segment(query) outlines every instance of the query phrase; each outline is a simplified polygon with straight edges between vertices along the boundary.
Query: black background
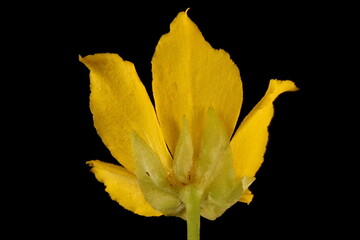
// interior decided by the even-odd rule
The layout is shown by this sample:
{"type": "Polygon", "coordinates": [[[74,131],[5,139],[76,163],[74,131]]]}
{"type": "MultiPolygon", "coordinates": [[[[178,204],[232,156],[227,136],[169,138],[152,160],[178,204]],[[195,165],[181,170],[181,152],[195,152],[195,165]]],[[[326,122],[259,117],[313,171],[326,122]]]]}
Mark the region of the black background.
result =
{"type": "Polygon", "coordinates": [[[221,48],[227,51],[240,70],[244,92],[244,101],[239,120],[243,118],[261,98],[265,92],[270,78],[293,80],[301,91],[281,95],[275,103],[275,116],[269,129],[270,137],[264,163],[257,175],[257,179],[251,187],[255,197],[250,205],[237,203],[216,221],[201,220],[201,239],[261,237],[292,239],[296,237],[322,236],[338,232],[338,211],[336,199],[339,189],[330,169],[331,162],[328,157],[332,145],[324,144],[336,133],[328,131],[331,124],[323,120],[333,100],[327,97],[327,87],[332,83],[325,75],[332,67],[321,63],[332,61],[335,50],[329,51],[329,40],[340,31],[335,27],[338,18],[331,13],[333,6],[308,4],[303,2],[273,3],[223,1],[214,3],[194,1],[129,3],[120,1],[113,3],[104,1],[68,4],[63,2],[22,6],[9,20],[13,25],[6,25],[8,43],[3,46],[4,50],[12,52],[9,62],[13,63],[14,69],[9,67],[6,71],[12,74],[9,82],[17,94],[25,97],[12,111],[14,115],[19,114],[11,140],[15,148],[12,152],[19,167],[20,182],[9,187],[17,204],[9,222],[34,236],[93,237],[125,239],[130,236],[134,239],[186,239],[186,222],[180,219],[169,217],[146,218],[125,210],[109,197],[101,183],[97,182],[85,162],[94,159],[111,162],[116,162],[104,145],[93,126],[92,117],[89,107],[89,70],[78,61],[78,56],[104,52],[118,53],[121,57],[134,63],[141,79],[147,88],[151,98],[151,59],[159,38],[169,31],[169,25],[179,12],[190,8],[188,15],[199,27],[207,41],[215,48],[221,48]],[[19,41],[14,49],[7,49],[15,38],[19,41]]]}

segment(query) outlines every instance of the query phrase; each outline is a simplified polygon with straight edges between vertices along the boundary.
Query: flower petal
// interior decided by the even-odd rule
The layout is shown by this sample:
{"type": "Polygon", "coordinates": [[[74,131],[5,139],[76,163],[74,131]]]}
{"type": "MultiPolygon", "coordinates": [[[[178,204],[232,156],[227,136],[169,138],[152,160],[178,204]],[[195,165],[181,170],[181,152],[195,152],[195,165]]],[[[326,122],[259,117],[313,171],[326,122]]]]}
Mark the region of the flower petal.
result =
{"type": "Polygon", "coordinates": [[[145,200],[135,176],[124,168],[116,165],[95,160],[96,161],[89,161],[88,163],[92,168],[92,172],[96,175],[97,180],[105,184],[106,188],[105,190],[108,192],[112,199],[118,202],[122,206],[126,209],[131,211],[137,214],[145,216],[159,216],[163,214],[153,209],[145,200]]]}
{"type": "Polygon", "coordinates": [[[131,138],[132,131],[136,131],[158,155],[166,168],[170,169],[171,159],[165,143],[151,102],[144,86],[141,82],[132,63],[124,60],[116,54],[95,54],[80,59],[90,70],[91,91],[90,100],[90,105],[94,120],[94,124],[105,145],[108,147],[114,157],[125,167],[131,172],[134,172],[134,165],[132,157],[131,138]]]}
{"type": "Polygon", "coordinates": [[[273,101],[282,93],[288,91],[296,91],[298,89],[292,81],[287,81],[271,80],[267,91],[261,100],[244,119],[231,141],[231,145],[233,152],[233,162],[236,175],[239,179],[244,176],[250,177],[254,177],[256,172],[260,167],[263,161],[263,157],[265,152],[268,139],[268,127],[274,114],[273,101]]]}
{"type": "Polygon", "coordinates": [[[238,201],[243,202],[249,204],[250,204],[251,200],[252,202],[253,196],[253,195],[249,189],[246,189],[243,194],[240,198],[240,200],[238,201]]]}
{"type": "Polygon", "coordinates": [[[206,113],[209,107],[213,107],[221,120],[225,126],[227,135],[231,136],[237,121],[242,101],[242,85],[238,68],[230,58],[229,54],[222,50],[213,49],[210,44],[206,42],[198,28],[188,17],[186,12],[180,12],[171,25],[169,33],[162,36],[157,46],[152,60],[153,82],[153,89],[156,109],[160,124],[170,151],[174,153],[176,145],[181,130],[183,115],[188,121],[194,148],[194,157],[196,158],[199,152],[200,145],[204,121],[206,113]]]}

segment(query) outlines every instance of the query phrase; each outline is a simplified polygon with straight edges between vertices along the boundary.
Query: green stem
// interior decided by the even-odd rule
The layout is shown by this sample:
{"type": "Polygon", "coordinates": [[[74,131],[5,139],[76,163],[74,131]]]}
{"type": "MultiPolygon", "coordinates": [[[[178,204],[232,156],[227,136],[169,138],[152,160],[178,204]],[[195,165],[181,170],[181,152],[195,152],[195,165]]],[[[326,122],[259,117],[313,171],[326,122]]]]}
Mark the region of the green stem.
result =
{"type": "Polygon", "coordinates": [[[187,228],[187,232],[188,240],[199,240],[200,238],[200,212],[201,196],[198,192],[194,186],[188,186],[186,200],[185,204],[186,206],[187,228]]]}

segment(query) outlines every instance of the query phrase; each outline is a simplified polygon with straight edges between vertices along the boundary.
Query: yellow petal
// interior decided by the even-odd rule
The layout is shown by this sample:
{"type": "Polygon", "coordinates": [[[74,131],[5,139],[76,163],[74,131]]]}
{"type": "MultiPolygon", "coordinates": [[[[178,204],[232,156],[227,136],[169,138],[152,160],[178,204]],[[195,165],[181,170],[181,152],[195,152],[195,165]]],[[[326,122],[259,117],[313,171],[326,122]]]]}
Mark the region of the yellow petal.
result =
{"type": "Polygon", "coordinates": [[[161,126],[170,151],[174,153],[176,145],[181,130],[183,115],[188,121],[194,148],[194,158],[198,156],[205,115],[210,106],[214,109],[225,126],[227,135],[231,136],[237,121],[242,101],[242,85],[238,68],[230,58],[229,54],[222,50],[213,49],[210,44],[206,42],[198,28],[188,17],[186,12],[180,12],[171,24],[169,33],[162,36],[157,46],[152,60],[153,82],[153,89],[156,109],[159,120],[161,126]]]}
{"type": "Polygon", "coordinates": [[[131,136],[132,131],[137,132],[158,155],[166,168],[170,168],[171,159],[167,149],[151,102],[144,86],[141,82],[132,63],[124,60],[116,54],[95,54],[80,59],[90,70],[91,91],[90,100],[90,104],[95,126],[104,143],[109,149],[114,157],[124,166],[130,171],[134,173],[134,164],[132,159],[131,136]]]}
{"type": "Polygon", "coordinates": [[[248,204],[250,204],[251,200],[252,202],[253,196],[253,195],[249,189],[246,189],[243,194],[240,198],[239,202],[240,201],[248,204]]]}
{"type": "Polygon", "coordinates": [[[126,209],[131,211],[137,214],[145,216],[159,216],[163,214],[153,209],[145,200],[135,176],[124,168],[113,164],[102,162],[97,160],[95,161],[89,161],[88,163],[92,168],[92,172],[96,175],[97,180],[105,184],[106,190],[114,201],[116,201],[122,206],[126,209]]]}
{"type": "Polygon", "coordinates": [[[250,177],[254,177],[256,172],[260,167],[263,161],[263,157],[265,152],[268,139],[268,128],[274,113],[273,101],[282,93],[288,91],[296,91],[298,89],[292,81],[287,81],[271,80],[267,91],[261,100],[244,119],[231,141],[231,145],[233,152],[233,162],[236,175],[239,179],[244,176],[250,177]]]}

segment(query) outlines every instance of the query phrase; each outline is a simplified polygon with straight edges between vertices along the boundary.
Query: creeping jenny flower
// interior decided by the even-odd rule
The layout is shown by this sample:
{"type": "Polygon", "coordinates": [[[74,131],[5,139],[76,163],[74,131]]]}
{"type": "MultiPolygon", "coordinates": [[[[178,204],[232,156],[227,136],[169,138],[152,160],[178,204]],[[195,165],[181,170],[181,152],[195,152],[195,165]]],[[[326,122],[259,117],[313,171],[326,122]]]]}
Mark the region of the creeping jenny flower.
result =
{"type": "Polygon", "coordinates": [[[89,163],[98,181],[104,183],[111,198],[127,209],[142,216],[154,216],[167,215],[176,216],[189,220],[197,210],[199,215],[212,220],[222,215],[226,209],[239,201],[250,203],[253,197],[248,188],[253,181],[256,173],[262,163],[268,139],[268,127],[274,113],[273,102],[282,92],[298,90],[292,81],[270,80],[268,90],[260,101],[244,119],[233,135],[243,101],[242,84],[239,71],[227,52],[214,49],[205,40],[198,28],[188,17],[186,12],[180,12],[170,26],[170,32],[162,36],[158,43],[152,61],[152,70],[153,78],[152,87],[155,104],[155,109],[132,63],[124,60],[116,54],[95,54],[80,59],[90,70],[91,91],[90,104],[95,126],[104,143],[121,165],[116,165],[96,160],[89,163]]]}

